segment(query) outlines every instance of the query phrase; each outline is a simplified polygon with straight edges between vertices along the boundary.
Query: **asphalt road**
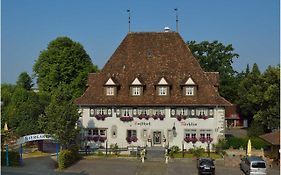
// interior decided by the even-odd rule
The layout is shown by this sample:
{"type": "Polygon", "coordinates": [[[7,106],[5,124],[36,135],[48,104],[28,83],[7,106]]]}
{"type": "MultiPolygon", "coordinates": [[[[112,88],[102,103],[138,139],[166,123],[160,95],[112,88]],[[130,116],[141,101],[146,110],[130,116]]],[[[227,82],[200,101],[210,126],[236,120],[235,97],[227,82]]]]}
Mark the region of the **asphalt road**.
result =
{"type": "MultiPolygon", "coordinates": [[[[166,164],[162,162],[145,161],[145,163],[141,163],[139,160],[133,159],[129,160],[123,159],[94,159],[88,160],[84,159],[72,166],[62,172],[57,170],[55,166],[55,161],[49,157],[41,157],[35,158],[24,159],[24,167],[2,167],[1,174],[6,175],[197,175],[196,162],[191,160],[187,162],[185,161],[173,161],[166,164]]],[[[243,172],[237,167],[233,168],[233,167],[216,166],[216,175],[243,175],[243,172]]],[[[268,175],[279,175],[280,171],[273,169],[268,169],[268,175]]]]}

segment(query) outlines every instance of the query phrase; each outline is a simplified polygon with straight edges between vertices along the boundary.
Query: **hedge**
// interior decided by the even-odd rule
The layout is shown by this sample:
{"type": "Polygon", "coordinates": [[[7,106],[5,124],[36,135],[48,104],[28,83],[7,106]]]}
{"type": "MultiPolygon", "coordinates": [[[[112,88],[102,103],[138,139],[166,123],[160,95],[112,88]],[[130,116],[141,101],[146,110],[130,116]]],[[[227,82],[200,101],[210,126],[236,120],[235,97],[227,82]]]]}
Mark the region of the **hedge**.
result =
{"type": "Polygon", "coordinates": [[[256,137],[249,137],[251,138],[247,137],[245,138],[235,137],[231,137],[227,139],[225,145],[226,143],[225,147],[228,148],[233,147],[234,149],[238,149],[242,147],[245,149],[246,149],[248,142],[249,138],[251,140],[251,144],[253,148],[258,149],[264,148],[269,145],[269,144],[265,142],[265,141],[260,138],[256,137]]]}
{"type": "Polygon", "coordinates": [[[81,158],[81,157],[78,152],[78,149],[77,151],[74,147],[74,149],[68,149],[60,151],[58,159],[58,165],[59,169],[64,169],[70,166],[74,163],[81,158]]]}
{"type": "MultiPolygon", "coordinates": [[[[19,166],[19,161],[20,157],[19,152],[11,151],[9,151],[8,154],[9,162],[9,166],[19,166]]],[[[1,151],[1,166],[6,166],[6,151],[1,151]]]]}

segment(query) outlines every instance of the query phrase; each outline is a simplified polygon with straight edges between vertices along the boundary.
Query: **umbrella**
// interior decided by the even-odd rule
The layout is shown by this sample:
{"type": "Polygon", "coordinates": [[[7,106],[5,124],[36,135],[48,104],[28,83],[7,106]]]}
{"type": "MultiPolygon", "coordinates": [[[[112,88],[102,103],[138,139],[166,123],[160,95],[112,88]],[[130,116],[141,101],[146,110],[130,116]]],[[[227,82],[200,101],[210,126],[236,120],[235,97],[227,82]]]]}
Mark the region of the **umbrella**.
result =
{"type": "Polygon", "coordinates": [[[5,121],[4,130],[4,131],[8,131],[8,127],[6,122],[5,121]]]}
{"type": "Polygon", "coordinates": [[[247,156],[251,156],[251,142],[249,138],[247,148],[247,156]]]}

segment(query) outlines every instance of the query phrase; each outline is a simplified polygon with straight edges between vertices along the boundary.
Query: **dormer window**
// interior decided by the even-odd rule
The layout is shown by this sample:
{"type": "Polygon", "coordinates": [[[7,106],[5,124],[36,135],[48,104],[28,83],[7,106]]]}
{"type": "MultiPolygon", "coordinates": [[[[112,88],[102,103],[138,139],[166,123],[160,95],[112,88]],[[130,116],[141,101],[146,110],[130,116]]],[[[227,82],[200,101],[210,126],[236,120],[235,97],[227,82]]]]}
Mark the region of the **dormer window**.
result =
{"type": "Polygon", "coordinates": [[[106,96],[116,96],[117,94],[117,85],[113,79],[111,78],[109,78],[104,85],[105,93],[106,96]]]}
{"type": "Polygon", "coordinates": [[[160,80],[159,82],[158,80],[157,89],[157,94],[160,96],[167,96],[169,95],[169,91],[170,87],[169,89],[169,84],[163,76],[160,80]]]}
{"type": "Polygon", "coordinates": [[[167,94],[167,88],[169,87],[165,86],[159,86],[158,89],[158,95],[161,96],[166,96],[167,94]]]}
{"type": "Polygon", "coordinates": [[[139,86],[135,86],[133,87],[132,88],[132,95],[135,96],[140,96],[141,94],[141,89],[143,89],[139,86]]]}
{"type": "Polygon", "coordinates": [[[182,88],[183,92],[183,95],[188,96],[195,96],[196,94],[197,86],[196,84],[191,77],[188,77],[186,81],[184,81],[184,83],[180,86],[184,87],[182,88]]]}
{"type": "Polygon", "coordinates": [[[141,96],[143,93],[143,86],[144,86],[139,79],[140,78],[135,78],[131,84],[130,87],[131,95],[134,96],[141,96]]]}
{"type": "Polygon", "coordinates": [[[186,89],[186,95],[189,96],[193,96],[194,94],[194,86],[188,86],[184,89],[186,89]]]}
{"type": "Polygon", "coordinates": [[[109,96],[114,96],[115,94],[115,87],[111,86],[110,87],[106,87],[106,95],[109,96]]]}

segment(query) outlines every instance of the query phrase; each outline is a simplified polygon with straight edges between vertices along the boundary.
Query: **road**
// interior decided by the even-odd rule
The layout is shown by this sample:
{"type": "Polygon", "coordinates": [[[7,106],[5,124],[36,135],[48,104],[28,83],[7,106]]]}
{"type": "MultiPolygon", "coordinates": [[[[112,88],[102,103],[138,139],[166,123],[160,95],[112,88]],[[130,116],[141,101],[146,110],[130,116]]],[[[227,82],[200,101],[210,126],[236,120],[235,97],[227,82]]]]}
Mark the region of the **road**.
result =
{"type": "MultiPolygon", "coordinates": [[[[39,157],[35,158],[24,159],[24,167],[2,167],[1,173],[4,175],[120,175],[118,174],[127,175],[197,175],[196,162],[191,160],[189,162],[183,161],[173,161],[166,164],[164,162],[160,162],[146,161],[145,163],[141,163],[139,160],[133,159],[128,160],[124,159],[111,158],[107,159],[103,158],[95,159],[84,159],[80,161],[74,165],[63,171],[58,171],[55,166],[55,162],[52,158],[48,157],[39,157]]],[[[227,171],[227,175],[243,175],[239,168],[233,167],[216,166],[216,175],[225,175],[227,171]]],[[[273,169],[268,169],[268,175],[279,175],[280,171],[273,169]]]]}

